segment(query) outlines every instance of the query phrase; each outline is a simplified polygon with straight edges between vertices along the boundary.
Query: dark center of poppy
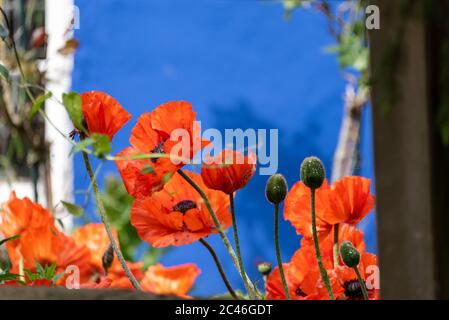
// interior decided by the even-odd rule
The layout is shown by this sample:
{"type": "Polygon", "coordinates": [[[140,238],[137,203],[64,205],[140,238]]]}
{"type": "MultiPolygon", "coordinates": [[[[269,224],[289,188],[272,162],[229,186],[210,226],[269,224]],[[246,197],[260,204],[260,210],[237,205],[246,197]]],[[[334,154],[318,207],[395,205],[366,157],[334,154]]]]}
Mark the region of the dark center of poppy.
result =
{"type": "MultiPolygon", "coordinates": [[[[151,153],[164,153],[164,147],[165,141],[160,142],[152,151],[151,149],[151,153]]],[[[158,158],[153,158],[150,160],[154,163],[157,162],[158,158]]]]}
{"type": "Polygon", "coordinates": [[[305,297],[306,295],[303,290],[299,287],[295,290],[295,292],[296,296],[301,297],[305,297]]]}
{"type": "Polygon", "coordinates": [[[359,282],[360,281],[354,280],[350,281],[345,282],[344,286],[345,290],[345,295],[349,298],[362,298],[363,296],[363,294],[361,286],[359,282]]]}
{"type": "Polygon", "coordinates": [[[191,200],[185,200],[178,202],[173,208],[174,211],[178,211],[184,214],[189,210],[192,209],[197,208],[197,206],[195,202],[191,200]]]}

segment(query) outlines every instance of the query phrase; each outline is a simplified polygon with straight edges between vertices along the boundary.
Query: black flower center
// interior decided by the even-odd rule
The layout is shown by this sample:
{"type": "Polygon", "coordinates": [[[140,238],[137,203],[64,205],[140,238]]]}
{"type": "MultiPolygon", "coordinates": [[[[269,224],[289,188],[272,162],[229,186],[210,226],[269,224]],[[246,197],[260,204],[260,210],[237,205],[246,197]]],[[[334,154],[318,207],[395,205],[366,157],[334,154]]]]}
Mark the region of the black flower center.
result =
{"type": "Polygon", "coordinates": [[[363,296],[363,294],[361,286],[359,282],[360,281],[354,280],[350,281],[349,281],[344,284],[345,291],[345,295],[349,298],[362,298],[363,296]]]}
{"type": "Polygon", "coordinates": [[[178,211],[184,214],[189,210],[192,209],[197,208],[197,206],[195,202],[191,200],[185,200],[178,202],[173,208],[174,211],[178,211]]]}
{"type": "MultiPolygon", "coordinates": [[[[152,151],[151,149],[151,153],[157,153],[161,154],[164,153],[164,145],[165,141],[160,142],[152,151]]],[[[157,162],[158,158],[153,158],[150,160],[154,163],[157,162]]]]}
{"type": "Polygon", "coordinates": [[[295,292],[296,296],[301,297],[305,297],[306,295],[303,290],[299,287],[295,290],[295,292]]]}

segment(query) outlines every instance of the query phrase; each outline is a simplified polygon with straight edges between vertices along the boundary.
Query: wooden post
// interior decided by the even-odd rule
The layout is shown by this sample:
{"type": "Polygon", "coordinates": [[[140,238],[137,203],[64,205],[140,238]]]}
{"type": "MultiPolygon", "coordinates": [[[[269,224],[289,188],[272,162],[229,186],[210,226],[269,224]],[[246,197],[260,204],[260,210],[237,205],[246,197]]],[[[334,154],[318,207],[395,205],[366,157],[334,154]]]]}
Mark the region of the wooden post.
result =
{"type": "Polygon", "coordinates": [[[431,299],[448,297],[449,265],[449,208],[448,204],[449,174],[448,147],[444,147],[436,129],[436,116],[438,101],[437,81],[440,67],[438,60],[432,59],[441,46],[442,37],[436,37],[432,25],[434,19],[429,13],[429,2],[438,11],[449,12],[446,1],[428,1],[424,0],[406,1],[377,0],[370,3],[380,7],[381,29],[370,31],[371,63],[373,81],[372,94],[377,204],[378,238],[382,299],[431,299]]]}

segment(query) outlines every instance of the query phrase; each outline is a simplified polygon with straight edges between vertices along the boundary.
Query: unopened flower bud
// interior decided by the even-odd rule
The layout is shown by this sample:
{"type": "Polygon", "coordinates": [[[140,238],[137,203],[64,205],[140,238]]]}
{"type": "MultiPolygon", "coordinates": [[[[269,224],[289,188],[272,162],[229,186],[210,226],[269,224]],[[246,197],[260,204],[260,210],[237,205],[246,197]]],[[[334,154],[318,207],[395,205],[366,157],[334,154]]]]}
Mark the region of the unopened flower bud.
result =
{"type": "Polygon", "coordinates": [[[272,269],[272,264],[268,262],[265,262],[258,264],[257,268],[258,268],[259,273],[263,275],[264,276],[268,276],[270,273],[272,269]]]}
{"type": "Polygon", "coordinates": [[[105,274],[108,274],[108,270],[111,266],[113,262],[114,256],[114,251],[112,245],[110,244],[106,251],[104,253],[102,257],[102,263],[105,274]]]}
{"type": "Polygon", "coordinates": [[[278,204],[284,200],[286,196],[288,189],[287,181],[286,180],[282,174],[274,174],[268,179],[265,192],[266,192],[266,197],[268,201],[274,204],[278,204]]]}
{"type": "Polygon", "coordinates": [[[357,267],[360,261],[360,254],[350,241],[343,241],[340,245],[340,254],[343,261],[345,265],[351,268],[357,267]]]}
{"type": "Polygon", "coordinates": [[[305,185],[311,189],[316,189],[320,188],[324,181],[325,177],[325,170],[323,164],[319,158],[315,157],[307,157],[302,163],[300,171],[302,181],[305,185]]]}

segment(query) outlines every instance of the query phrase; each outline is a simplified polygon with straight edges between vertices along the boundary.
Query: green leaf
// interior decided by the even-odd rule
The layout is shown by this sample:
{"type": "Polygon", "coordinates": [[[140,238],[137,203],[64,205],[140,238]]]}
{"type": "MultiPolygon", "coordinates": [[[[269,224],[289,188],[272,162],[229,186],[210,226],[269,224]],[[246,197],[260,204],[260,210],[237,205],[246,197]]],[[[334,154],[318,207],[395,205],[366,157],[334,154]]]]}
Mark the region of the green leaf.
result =
{"type": "Polygon", "coordinates": [[[18,280],[16,279],[20,277],[20,275],[11,273],[3,273],[5,274],[0,274],[0,282],[3,281],[18,280]]]}
{"type": "Polygon", "coordinates": [[[71,92],[67,94],[63,94],[63,103],[75,127],[79,130],[84,131],[84,118],[82,110],[82,100],[80,95],[75,92],[71,92]]]}
{"type": "Polygon", "coordinates": [[[36,100],[29,114],[29,120],[31,121],[39,110],[41,109],[44,103],[48,98],[52,97],[52,92],[49,92],[44,95],[40,95],[36,100]]]}
{"type": "Polygon", "coordinates": [[[17,239],[20,238],[20,235],[14,235],[14,236],[4,239],[0,240],[0,246],[9,241],[12,241],[17,239]]]}
{"type": "Polygon", "coordinates": [[[24,269],[24,271],[28,278],[31,282],[35,280],[36,280],[37,276],[37,275],[33,273],[29,270],[28,269],[24,269]]]}
{"type": "Polygon", "coordinates": [[[87,138],[89,139],[85,139],[76,144],[74,148],[71,150],[70,155],[76,154],[77,153],[86,148],[94,143],[94,140],[91,138],[87,138]]]}
{"type": "Polygon", "coordinates": [[[36,262],[36,270],[38,275],[41,276],[41,277],[45,275],[45,271],[41,264],[38,262],[36,262]]]}
{"type": "Polygon", "coordinates": [[[98,157],[101,157],[106,154],[111,152],[112,150],[108,136],[103,134],[96,133],[91,136],[92,140],[93,138],[93,143],[94,155],[98,157]]]}
{"type": "Polygon", "coordinates": [[[145,165],[143,169],[141,171],[142,174],[151,174],[155,172],[153,167],[149,165],[145,165]]]}
{"type": "Polygon", "coordinates": [[[79,217],[83,215],[84,214],[84,210],[83,208],[79,206],[65,201],[61,201],[61,202],[66,209],[67,209],[69,213],[77,217],[79,217]]]}
{"type": "Polygon", "coordinates": [[[5,81],[9,82],[10,78],[9,71],[6,67],[1,64],[0,65],[0,77],[4,79],[5,81]]]}
{"type": "Polygon", "coordinates": [[[46,265],[45,272],[45,279],[51,280],[54,276],[56,272],[56,264],[53,264],[47,267],[46,265]]]}

